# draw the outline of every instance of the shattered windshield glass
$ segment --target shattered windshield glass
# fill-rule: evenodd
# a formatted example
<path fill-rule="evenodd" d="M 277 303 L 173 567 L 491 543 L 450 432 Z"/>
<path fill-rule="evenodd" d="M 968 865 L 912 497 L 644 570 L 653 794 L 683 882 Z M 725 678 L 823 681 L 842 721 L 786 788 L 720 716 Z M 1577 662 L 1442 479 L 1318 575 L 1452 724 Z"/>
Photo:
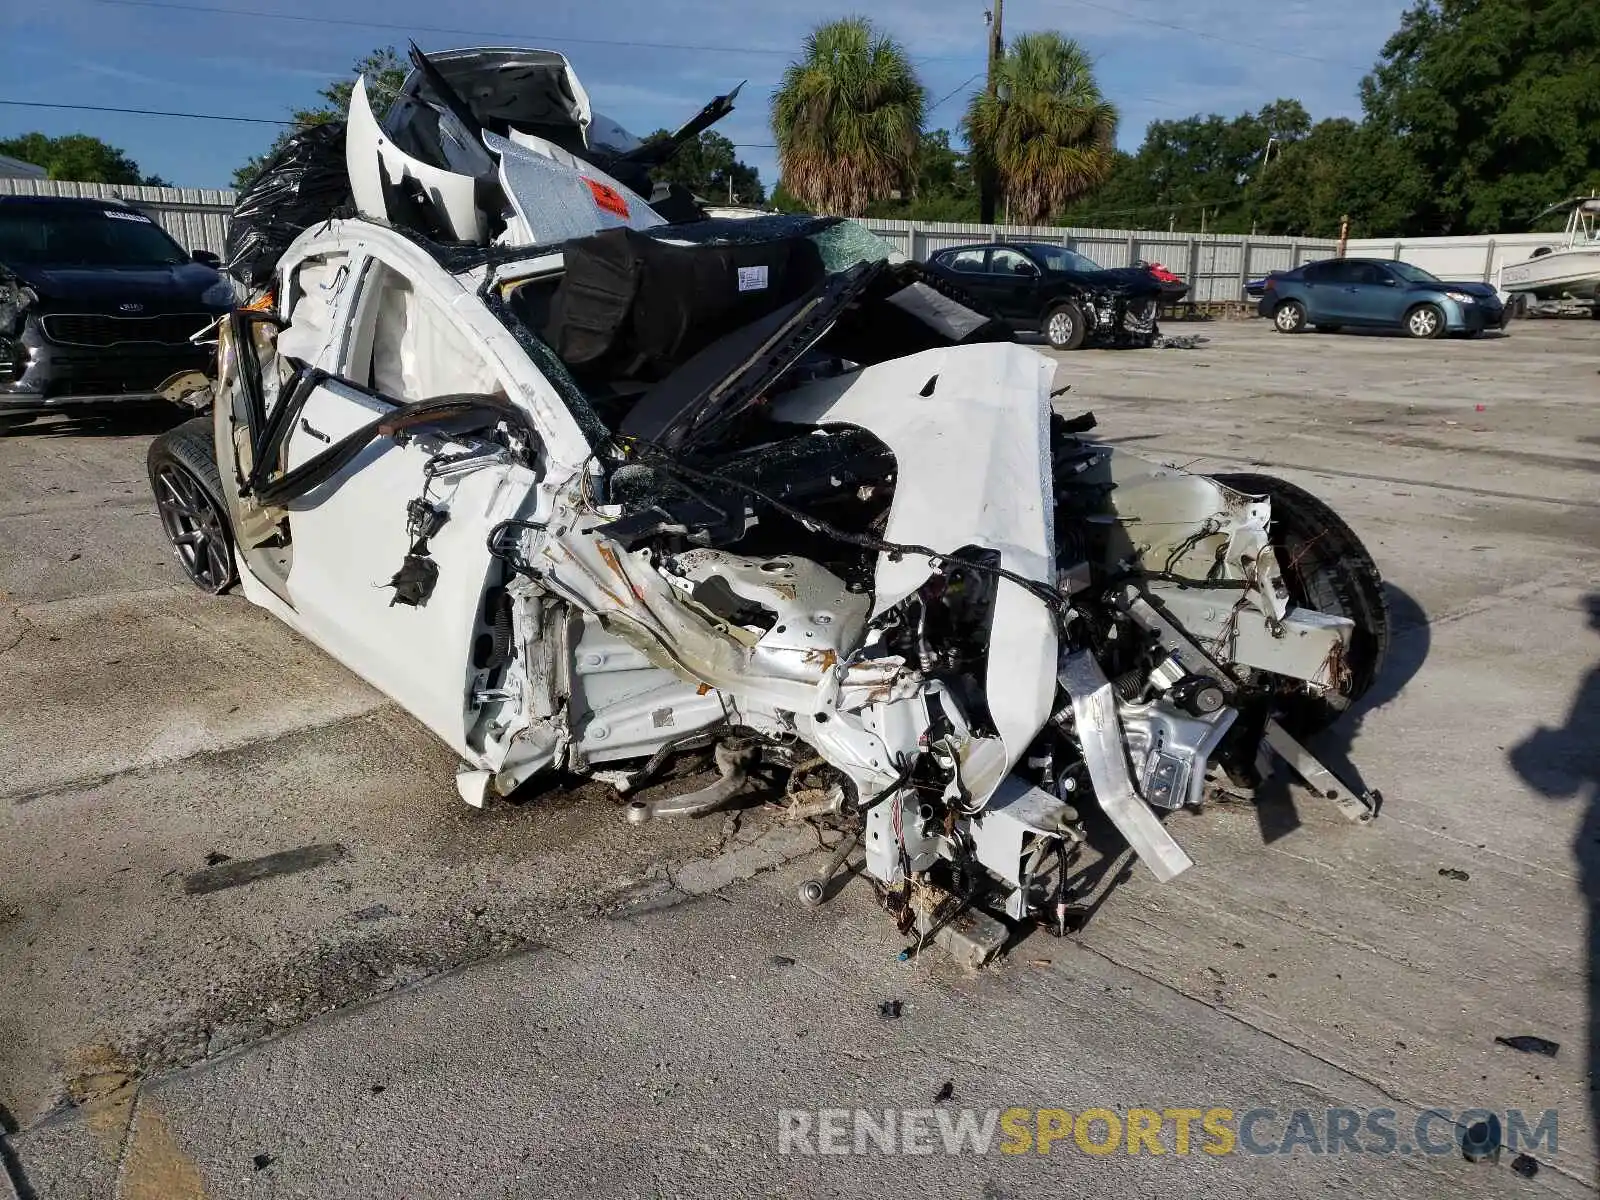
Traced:
<path fill-rule="evenodd" d="M 657 229 L 651 234 L 664 240 L 686 244 L 733 244 L 770 241 L 783 238 L 804 237 L 816 246 L 826 273 L 835 274 L 864 262 L 879 261 L 904 262 L 904 255 L 858 222 L 837 218 L 775 215 L 753 218 L 722 218 Z"/>

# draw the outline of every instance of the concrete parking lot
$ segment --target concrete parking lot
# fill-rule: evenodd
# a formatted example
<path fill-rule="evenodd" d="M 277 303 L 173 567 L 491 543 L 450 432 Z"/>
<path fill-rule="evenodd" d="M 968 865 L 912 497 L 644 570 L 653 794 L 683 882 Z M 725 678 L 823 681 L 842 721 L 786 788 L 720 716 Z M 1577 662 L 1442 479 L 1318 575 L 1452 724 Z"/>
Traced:
<path fill-rule="evenodd" d="M 0 438 L 0 1185 L 28 1197 L 878 1196 L 1255 1195 L 1494 1196 L 1589 1193 L 1595 1181 L 1600 771 L 1600 321 L 1518 322 L 1507 337 L 1421 343 L 1388 337 L 1279 336 L 1258 320 L 1174 326 L 1193 347 L 1061 355 L 1062 411 L 1094 410 L 1107 441 L 1198 470 L 1270 470 L 1318 492 L 1365 538 L 1390 585 L 1396 640 L 1377 690 L 1323 748 L 1385 797 L 1380 820 L 1360 829 L 1299 788 L 1179 816 L 1170 825 L 1198 866 L 1167 886 L 1133 869 L 1076 937 L 1030 936 L 977 977 L 930 956 L 899 961 L 904 943 L 858 881 L 814 913 L 793 903 L 795 883 L 819 864 L 816 841 L 759 811 L 635 829 L 606 787 L 590 786 L 476 812 L 457 800 L 449 751 L 342 668 L 238 597 L 201 597 L 172 564 L 143 475 L 154 417 L 48 422 Z M 1088 1154 L 1067 1140 L 1048 1154 L 778 1155 L 779 1109 L 936 1107 L 1271 1109 L 1255 1141 L 1281 1148 L 1294 1109 L 1394 1109 L 1405 1146 L 1421 1111 L 1557 1112 L 1558 1138 L 1534 1152 L 1537 1174 L 1447 1153 L 1162 1154 Z M 198 871 L 290 851 L 272 876 L 209 893 L 185 887 Z M 1496 1042 L 1527 1035 L 1558 1045 L 1553 1056 Z"/>

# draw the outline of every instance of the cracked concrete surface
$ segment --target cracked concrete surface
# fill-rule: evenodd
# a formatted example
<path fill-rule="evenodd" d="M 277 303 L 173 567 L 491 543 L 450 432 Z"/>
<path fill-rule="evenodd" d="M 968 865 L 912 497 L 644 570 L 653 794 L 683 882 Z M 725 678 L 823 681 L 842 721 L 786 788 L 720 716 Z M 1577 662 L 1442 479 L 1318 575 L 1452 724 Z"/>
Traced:
<path fill-rule="evenodd" d="M 455 800 L 452 757 L 412 721 L 299 638 L 236 598 L 203 598 L 178 580 L 142 482 L 146 425 L 51 423 L 0 438 L 0 693 L 0 888 L 0 1113 L 16 1126 L 4 1155 L 30 1197 L 905 1194 L 1313 1195 L 1346 1185 L 1364 1195 L 1573 1194 L 1592 1184 L 1590 935 L 1600 834 L 1596 674 L 1600 551 L 1599 328 L 1520 322 L 1509 339 L 1419 344 L 1375 337 L 1278 337 L 1259 324 L 1202 326 L 1195 350 L 1062 355 L 1063 410 L 1095 409 L 1104 436 L 1140 453 L 1215 470 L 1273 469 L 1321 494 L 1366 538 L 1393 589 L 1397 634 L 1389 671 L 1362 713 L 1323 747 L 1385 793 L 1383 816 L 1364 831 L 1294 791 L 1178 816 L 1171 827 L 1199 865 L 1165 888 L 1135 869 L 1075 940 L 1026 939 L 999 969 L 970 979 L 932 958 L 898 962 L 902 942 L 856 883 L 816 913 L 793 904 L 793 885 L 818 864 L 812 835 L 757 813 L 631 828 L 607 788 L 592 786 L 477 812 Z M 929 1105 L 948 1081 L 957 1105 L 1486 1108 L 1560 1111 L 1560 1145 L 1534 1181 L 1454 1156 L 803 1158 L 775 1157 L 778 1107 Z M 222 855 L 239 861 L 334 842 L 347 849 L 336 861 L 197 896 L 183 882 Z M 1555 1059 L 1516 1054 L 1492 1039 L 1525 1032 L 1562 1043 Z M 904 1019 L 881 1022 L 877 1002 L 902 1000 Z"/>

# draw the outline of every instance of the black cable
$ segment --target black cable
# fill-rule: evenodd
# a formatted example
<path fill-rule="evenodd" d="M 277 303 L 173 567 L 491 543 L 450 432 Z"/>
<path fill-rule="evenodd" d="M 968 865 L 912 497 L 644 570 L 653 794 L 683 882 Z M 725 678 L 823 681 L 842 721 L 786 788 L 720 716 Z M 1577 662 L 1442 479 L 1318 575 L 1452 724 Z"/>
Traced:
<path fill-rule="evenodd" d="M 160 110 L 113 106 L 39 102 L 0 98 L 0 105 L 44 109 L 112 113 L 128 115 L 143 115 L 243 123 L 267 124 L 285 126 L 297 124 L 293 120 Z"/>
<path fill-rule="evenodd" d="M 490 555 L 506 563 L 514 572 L 532 579 L 538 579 L 537 570 L 510 547 L 502 544 L 501 540 L 506 530 L 513 528 L 543 532 L 549 528 L 545 523 L 516 519 L 506 519 L 496 524 L 486 537 L 486 547 Z"/>

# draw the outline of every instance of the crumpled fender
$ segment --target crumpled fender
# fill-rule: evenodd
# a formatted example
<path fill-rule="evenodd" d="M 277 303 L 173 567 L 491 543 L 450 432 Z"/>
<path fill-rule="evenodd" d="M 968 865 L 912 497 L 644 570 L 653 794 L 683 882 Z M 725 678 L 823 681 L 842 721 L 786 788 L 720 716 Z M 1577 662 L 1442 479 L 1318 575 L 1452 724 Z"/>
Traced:
<path fill-rule="evenodd" d="M 955 551 L 972 545 L 999 551 L 1003 567 L 1029 578 L 1055 586 L 1052 480 L 1049 449 L 1050 388 L 1056 364 L 1033 349 L 1012 344 L 992 343 L 932 350 L 798 388 L 773 406 L 775 420 L 815 425 L 854 425 L 872 432 L 893 451 L 899 468 L 895 493 L 883 539 Z M 965 780 L 976 798 L 985 799 L 1018 761 L 1052 713 L 1056 690 L 1057 638 L 1053 615 L 1041 599 L 1002 579 L 997 592 L 986 679 L 989 708 L 1005 750 L 1005 764 L 986 764 L 978 777 Z M 874 617 L 913 594 L 933 571 L 926 556 L 881 554 L 876 565 Z"/>

